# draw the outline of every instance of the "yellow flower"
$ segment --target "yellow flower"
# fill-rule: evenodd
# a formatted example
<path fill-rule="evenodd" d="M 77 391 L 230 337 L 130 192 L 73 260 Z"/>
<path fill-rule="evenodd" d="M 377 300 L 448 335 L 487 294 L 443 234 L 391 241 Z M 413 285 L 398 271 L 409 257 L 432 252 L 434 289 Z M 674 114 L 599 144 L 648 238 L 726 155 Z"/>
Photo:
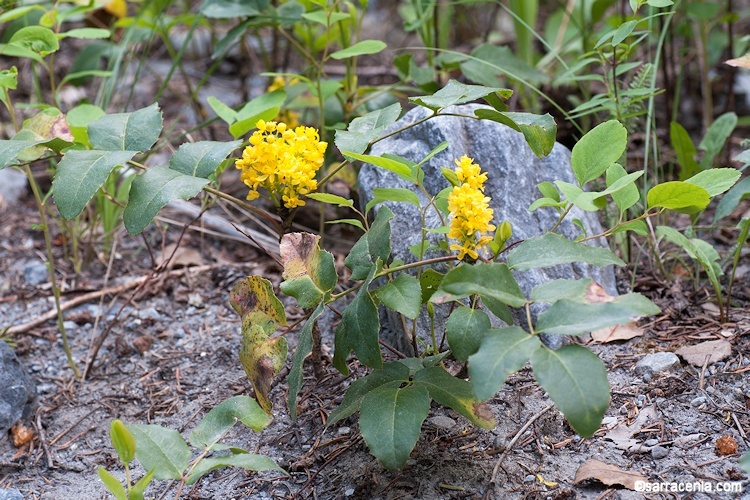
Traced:
<path fill-rule="evenodd" d="M 287 109 L 281 109 L 275 119 L 278 122 L 285 122 L 290 129 L 293 129 L 300 125 L 300 113 L 298 112 Z M 274 77 L 274 78 L 271 84 L 267 87 L 267 92 L 270 92 L 281 89 L 281 90 L 285 89 L 288 85 L 292 85 L 298 82 L 298 79 L 294 78 L 289 82 L 281 75 Z"/>
<path fill-rule="evenodd" d="M 491 224 L 493 211 L 489 206 L 490 198 L 483 195 L 484 183 L 487 179 L 487 174 L 481 172 L 480 166 L 474 163 L 472 159 L 464 156 L 455 161 L 457 166 L 455 171 L 460 184 L 454 187 L 448 197 L 448 207 L 451 213 L 451 221 L 448 236 L 459 243 L 450 244 L 450 249 L 458 252 L 458 257 L 461 261 L 466 256 L 472 259 L 478 259 L 478 250 L 488 245 L 492 238 L 489 233 L 495 230 L 495 226 Z"/>
<path fill-rule="evenodd" d="M 290 209 L 306 204 L 299 196 L 307 194 L 317 189 L 316 173 L 323 164 L 327 143 L 320 141 L 318 131 L 311 127 L 300 126 L 293 129 L 284 123 L 259 120 L 256 125 L 257 129 L 249 139 L 250 145 L 245 148 L 240 159 L 236 160 L 236 168 L 242 170 L 241 179 L 250 189 L 247 200 L 258 199 L 260 187 L 264 188 L 277 206 L 283 205 Z"/>

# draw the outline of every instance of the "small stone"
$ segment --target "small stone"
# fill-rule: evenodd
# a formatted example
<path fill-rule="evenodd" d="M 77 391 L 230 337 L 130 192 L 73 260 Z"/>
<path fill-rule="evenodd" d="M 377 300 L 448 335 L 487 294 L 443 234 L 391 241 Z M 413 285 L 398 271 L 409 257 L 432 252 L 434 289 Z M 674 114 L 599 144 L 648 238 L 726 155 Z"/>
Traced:
<path fill-rule="evenodd" d="M 653 458 L 659 460 L 667 457 L 669 453 L 668 449 L 662 446 L 656 446 L 650 450 Z"/>
<path fill-rule="evenodd" d="M 651 447 L 653 447 L 659 444 L 659 440 L 657 439 L 649 439 L 644 442 L 644 445 Z"/>
<path fill-rule="evenodd" d="M 350 488 L 345 490 L 344 495 L 347 497 L 353 496 L 355 492 L 355 490 L 354 488 Z"/>
<path fill-rule="evenodd" d="M 535 480 L 535 476 L 532 474 L 530 474 L 526 476 L 525 475 L 524 482 L 532 482 Z"/>
<path fill-rule="evenodd" d="M 78 324 L 74 321 L 67 320 L 69 321 L 64 321 L 63 325 L 67 333 L 68 332 L 74 331 L 78 329 Z"/>
<path fill-rule="evenodd" d="M 500 436 L 496 436 L 493 441 L 493 448 L 496 450 L 505 450 L 506 446 L 506 440 L 504 437 Z"/>
<path fill-rule="evenodd" d="M 338 431 L 337 431 L 339 435 L 346 435 L 350 434 L 351 430 L 351 428 L 347 426 L 345 426 L 338 428 Z"/>
<path fill-rule="evenodd" d="M 691 406 L 699 406 L 703 404 L 708 400 L 705 396 L 699 396 L 690 401 Z"/>
<path fill-rule="evenodd" d="M 155 321 L 159 321 L 162 315 L 153 307 L 147 307 L 149 308 L 142 309 L 138 311 L 138 317 L 142 319 L 150 319 Z"/>
<path fill-rule="evenodd" d="M 188 304 L 198 309 L 205 307 L 205 305 L 202 296 L 198 293 L 192 293 L 188 295 Z"/>
<path fill-rule="evenodd" d="M 708 386 L 705 388 L 705 392 L 709 394 L 714 394 L 715 392 L 715 388 L 712 386 Z"/>
<path fill-rule="evenodd" d="M 449 417 L 440 415 L 427 419 L 427 423 L 437 428 L 444 430 L 449 430 L 453 429 L 456 425 L 455 421 Z"/>
<path fill-rule="evenodd" d="M 24 266 L 24 278 L 27 284 L 34 286 L 40 285 L 49 279 L 49 275 L 47 267 L 45 264 L 39 261 L 33 261 Z"/>
<path fill-rule="evenodd" d="M 24 500 L 24 496 L 18 489 L 12 488 L 6 489 L 0 489 L 0 500 Z"/>
<path fill-rule="evenodd" d="M 652 374 L 670 371 L 674 370 L 680 367 L 680 360 L 674 353 L 668 352 L 659 352 L 644 356 L 635 367 L 635 373 L 639 375 L 646 374 Z"/>

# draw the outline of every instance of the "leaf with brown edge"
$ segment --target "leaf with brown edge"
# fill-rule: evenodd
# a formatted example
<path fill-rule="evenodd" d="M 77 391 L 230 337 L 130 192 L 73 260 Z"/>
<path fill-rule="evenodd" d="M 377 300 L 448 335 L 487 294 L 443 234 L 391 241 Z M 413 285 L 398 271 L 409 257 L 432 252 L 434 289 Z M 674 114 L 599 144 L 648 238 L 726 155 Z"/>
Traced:
<path fill-rule="evenodd" d="M 280 254 L 284 269 L 283 276 L 284 280 L 280 287 L 285 294 L 296 298 L 299 306 L 304 309 L 315 308 L 335 286 L 338 278 L 335 270 L 333 254 L 319 249 L 319 236 L 308 233 L 291 233 L 283 236 L 280 245 Z"/>
<path fill-rule="evenodd" d="M 594 341 L 600 343 L 606 343 L 621 340 L 627 340 L 644 335 L 644 330 L 635 323 L 631 322 L 626 324 L 612 326 L 592 331 L 591 336 Z"/>
<path fill-rule="evenodd" d="M 636 472 L 624 471 L 613 465 L 596 460 L 591 460 L 582 464 L 576 472 L 574 479 L 573 484 L 578 484 L 584 481 L 593 479 L 598 481 L 607 486 L 617 485 L 621 485 L 630 490 L 635 490 L 635 484 L 638 480 L 644 482 L 648 480 L 644 475 Z"/>
<path fill-rule="evenodd" d="M 255 391 L 256 398 L 263 409 L 270 414 L 273 405 L 268 397 L 273 380 L 285 362 L 287 353 L 287 343 L 284 337 L 271 338 L 272 334 L 281 326 L 287 324 L 283 306 L 274 293 L 270 281 L 258 276 L 249 276 L 237 283 L 230 294 L 230 303 L 242 319 L 242 342 L 240 352 L 240 361 Z"/>

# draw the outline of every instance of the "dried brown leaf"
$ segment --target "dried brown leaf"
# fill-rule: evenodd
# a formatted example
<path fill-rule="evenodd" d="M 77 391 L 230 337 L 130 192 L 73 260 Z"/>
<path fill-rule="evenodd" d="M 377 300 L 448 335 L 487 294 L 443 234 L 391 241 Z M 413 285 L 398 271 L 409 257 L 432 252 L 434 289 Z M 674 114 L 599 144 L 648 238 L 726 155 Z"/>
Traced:
<path fill-rule="evenodd" d="M 27 444 L 33 440 L 35 435 L 33 430 L 32 430 L 19 422 L 12 427 L 11 428 L 11 433 L 13 438 L 13 442 L 15 447 L 19 448 Z"/>
<path fill-rule="evenodd" d="M 725 65 L 726 64 L 733 67 L 738 67 L 748 69 L 750 69 L 750 53 L 742 56 L 738 58 L 732 59 L 725 61 Z"/>
<path fill-rule="evenodd" d="M 638 327 L 634 322 L 622 325 L 618 325 L 601 329 L 591 332 L 592 339 L 597 342 L 604 343 L 622 340 L 626 340 L 641 336 L 644 334 L 643 328 Z"/>
<path fill-rule="evenodd" d="M 636 472 L 624 471 L 613 465 L 596 460 L 590 460 L 581 465 L 576 472 L 573 483 L 577 484 L 583 481 L 594 479 L 608 486 L 617 485 L 621 485 L 630 490 L 635 490 L 635 483 L 638 481 L 648 481 L 645 476 Z"/>
<path fill-rule="evenodd" d="M 717 455 L 722 456 L 731 455 L 735 454 L 738 450 L 738 445 L 735 439 L 731 435 L 726 434 L 716 440 L 715 446 Z"/>
<path fill-rule="evenodd" d="M 674 352 L 692 365 L 699 367 L 703 366 L 708 356 L 708 364 L 723 360 L 731 356 L 731 344 L 727 341 L 722 339 L 704 342 L 695 345 L 682 347 Z"/>

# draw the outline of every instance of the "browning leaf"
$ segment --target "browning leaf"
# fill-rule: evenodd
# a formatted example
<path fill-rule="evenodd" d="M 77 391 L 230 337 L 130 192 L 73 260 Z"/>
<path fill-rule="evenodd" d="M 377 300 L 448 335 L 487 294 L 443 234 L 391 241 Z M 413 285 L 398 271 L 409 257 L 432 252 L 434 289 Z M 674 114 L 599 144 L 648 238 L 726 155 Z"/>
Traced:
<path fill-rule="evenodd" d="M 608 486 L 616 485 L 621 485 L 630 490 L 635 490 L 635 485 L 636 481 L 648 481 L 645 476 L 636 472 L 624 471 L 613 465 L 596 460 L 590 460 L 581 465 L 576 472 L 574 479 L 573 484 L 578 484 L 583 481 L 587 480 L 594 479 Z"/>

